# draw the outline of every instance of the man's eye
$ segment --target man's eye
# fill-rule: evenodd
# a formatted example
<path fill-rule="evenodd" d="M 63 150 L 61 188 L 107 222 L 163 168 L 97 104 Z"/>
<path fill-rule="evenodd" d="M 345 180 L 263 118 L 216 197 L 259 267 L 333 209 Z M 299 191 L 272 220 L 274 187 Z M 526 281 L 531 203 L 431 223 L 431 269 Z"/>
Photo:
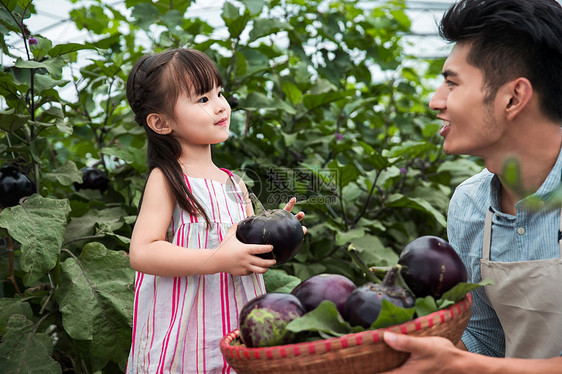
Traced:
<path fill-rule="evenodd" d="M 453 86 L 457 84 L 449 80 L 446 80 L 445 83 L 447 86 Z"/>
<path fill-rule="evenodd" d="M 203 97 L 199 99 L 198 102 L 203 103 L 204 103 L 208 102 L 208 98 L 207 97 Z"/>

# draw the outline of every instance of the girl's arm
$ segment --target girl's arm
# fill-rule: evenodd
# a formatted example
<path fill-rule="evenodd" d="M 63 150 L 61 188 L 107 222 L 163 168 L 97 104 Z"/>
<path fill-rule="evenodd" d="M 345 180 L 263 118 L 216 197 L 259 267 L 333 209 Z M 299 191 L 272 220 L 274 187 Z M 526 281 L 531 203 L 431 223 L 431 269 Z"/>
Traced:
<path fill-rule="evenodd" d="M 142 205 L 132 235 L 129 253 L 132 267 L 136 270 L 144 273 L 165 276 L 179 276 L 209 274 L 220 272 L 226 272 L 235 275 L 247 275 L 253 273 L 264 273 L 276 261 L 263 259 L 254 254 L 265 253 L 272 251 L 272 245 L 244 244 L 237 240 L 235 233 L 237 225 L 230 227 L 220 245 L 216 249 L 188 250 L 166 241 L 165 236 L 174 211 L 175 199 L 161 170 L 157 168 L 150 173 L 145 189 Z"/>

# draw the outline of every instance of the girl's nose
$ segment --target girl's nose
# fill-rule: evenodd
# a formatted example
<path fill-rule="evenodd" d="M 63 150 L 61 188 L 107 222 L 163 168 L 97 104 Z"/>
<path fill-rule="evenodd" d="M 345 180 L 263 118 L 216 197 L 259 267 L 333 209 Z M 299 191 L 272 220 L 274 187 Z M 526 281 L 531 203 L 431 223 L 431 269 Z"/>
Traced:
<path fill-rule="evenodd" d="M 228 107 L 229 109 L 229 105 L 226 99 L 222 96 L 221 96 L 217 98 L 217 102 L 216 109 L 217 113 L 221 113 L 227 110 Z"/>
<path fill-rule="evenodd" d="M 437 111 L 441 111 L 445 109 L 446 109 L 447 95 L 447 89 L 443 83 L 435 92 L 430 101 L 429 104 L 430 109 Z"/>

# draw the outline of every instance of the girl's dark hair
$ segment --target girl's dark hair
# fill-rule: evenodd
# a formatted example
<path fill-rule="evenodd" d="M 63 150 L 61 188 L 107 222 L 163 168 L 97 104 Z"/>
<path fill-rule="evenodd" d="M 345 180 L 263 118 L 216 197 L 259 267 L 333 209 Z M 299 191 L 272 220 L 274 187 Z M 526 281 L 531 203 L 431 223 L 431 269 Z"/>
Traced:
<path fill-rule="evenodd" d="M 526 77 L 531 83 L 534 90 L 538 93 L 541 109 L 546 116 L 556 121 L 562 121 L 562 6 L 555 0 L 461 0 L 452 6 L 445 14 L 439 26 L 440 35 L 446 40 L 471 46 L 467 62 L 483 71 L 487 91 L 486 100 L 492 100 L 501 86 L 510 80 L 519 77 Z"/>
<path fill-rule="evenodd" d="M 152 113 L 158 113 L 169 119 L 174 119 L 174 108 L 178 98 L 183 93 L 190 97 L 203 94 L 210 91 L 215 87 L 222 87 L 222 78 L 217 68 L 211 59 L 200 51 L 189 49 L 172 49 L 153 55 L 148 55 L 141 58 L 134 65 L 128 77 L 126 89 L 127 99 L 135 116 L 135 121 L 144 128 L 147 135 L 147 160 L 150 173 L 154 168 L 159 168 L 165 176 L 180 207 L 191 214 L 203 216 L 208 225 L 211 221 L 202 206 L 195 198 L 186 184 L 179 159 L 182 150 L 178 141 L 171 134 L 163 135 L 155 132 L 147 125 L 147 116 Z"/>

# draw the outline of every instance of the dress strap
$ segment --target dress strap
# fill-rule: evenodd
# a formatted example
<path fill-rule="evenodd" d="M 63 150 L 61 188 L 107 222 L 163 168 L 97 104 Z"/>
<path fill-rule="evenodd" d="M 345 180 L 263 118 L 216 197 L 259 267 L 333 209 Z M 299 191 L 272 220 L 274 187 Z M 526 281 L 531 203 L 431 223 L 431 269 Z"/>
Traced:
<path fill-rule="evenodd" d="M 231 177 L 233 176 L 233 174 L 229 169 L 223 168 L 218 168 L 221 170 L 225 172 Z"/>
<path fill-rule="evenodd" d="M 234 178 L 235 176 L 234 172 L 233 174 L 229 169 L 224 168 L 220 168 L 220 170 L 221 170 L 228 174 L 230 180 L 233 186 L 233 187 L 237 188 L 238 186 Z"/>

